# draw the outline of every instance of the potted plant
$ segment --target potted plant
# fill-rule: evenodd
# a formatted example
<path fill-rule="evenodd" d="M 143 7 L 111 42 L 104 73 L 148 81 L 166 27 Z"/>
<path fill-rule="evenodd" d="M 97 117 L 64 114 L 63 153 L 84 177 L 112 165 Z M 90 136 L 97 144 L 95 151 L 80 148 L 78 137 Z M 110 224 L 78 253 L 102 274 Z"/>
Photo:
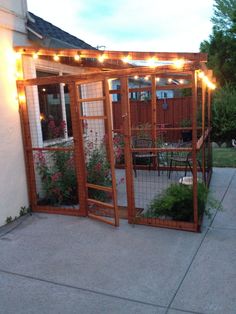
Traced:
<path fill-rule="evenodd" d="M 192 130 L 190 129 L 183 129 L 182 132 L 182 138 L 183 142 L 188 142 L 192 140 Z M 180 124 L 181 127 L 184 128 L 190 128 L 192 125 L 192 123 L 190 119 L 183 119 Z"/>

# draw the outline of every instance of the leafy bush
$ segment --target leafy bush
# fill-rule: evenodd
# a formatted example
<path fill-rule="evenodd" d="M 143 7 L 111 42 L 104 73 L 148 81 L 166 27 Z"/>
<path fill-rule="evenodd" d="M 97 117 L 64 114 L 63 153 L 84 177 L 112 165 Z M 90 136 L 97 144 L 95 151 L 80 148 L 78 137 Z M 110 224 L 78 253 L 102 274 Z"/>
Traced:
<path fill-rule="evenodd" d="M 44 198 L 43 202 L 47 204 L 56 205 L 66 204 L 67 205 L 74 204 L 78 204 L 77 193 L 77 183 L 74 162 L 74 157 L 72 152 L 66 151 L 54 151 L 47 159 L 43 152 L 38 152 L 35 156 L 36 168 L 41 178 L 42 186 L 44 193 Z"/>
<path fill-rule="evenodd" d="M 224 87 L 216 91 L 214 97 L 213 101 L 212 114 L 212 126 L 213 130 L 212 135 L 212 139 L 220 145 L 225 142 L 230 143 L 233 137 L 234 139 L 236 135 L 236 90 L 233 86 L 229 85 L 225 85 Z"/>
<path fill-rule="evenodd" d="M 102 145 L 98 148 L 96 148 L 91 151 L 90 154 L 87 164 L 87 182 L 90 183 L 103 186 L 111 186 L 112 180 L 111 178 L 110 165 L 107 159 L 106 152 L 103 146 Z M 89 197 L 97 200 L 104 201 L 108 198 L 107 192 L 93 189 L 89 189 L 88 191 Z"/>
<path fill-rule="evenodd" d="M 193 222 L 193 190 L 192 186 L 188 186 L 181 184 L 173 184 L 167 188 L 161 195 L 157 195 L 151 202 L 148 207 L 147 213 L 143 213 L 145 217 L 153 217 L 160 218 L 164 217 L 179 221 L 186 221 Z M 203 183 L 198 183 L 198 212 L 200 217 L 205 213 L 209 218 L 211 215 L 211 207 L 215 207 L 218 203 L 212 199 L 208 199 L 208 205 L 206 208 L 206 203 L 208 194 L 208 190 Z"/>

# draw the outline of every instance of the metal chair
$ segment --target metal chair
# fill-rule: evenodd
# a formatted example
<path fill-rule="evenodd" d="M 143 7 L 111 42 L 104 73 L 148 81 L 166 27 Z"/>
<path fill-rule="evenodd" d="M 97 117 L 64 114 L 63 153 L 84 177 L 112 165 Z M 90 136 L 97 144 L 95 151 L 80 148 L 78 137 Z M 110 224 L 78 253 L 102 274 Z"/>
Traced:
<path fill-rule="evenodd" d="M 149 164 L 149 170 L 150 170 L 152 162 L 155 157 L 156 159 L 158 155 L 152 152 L 148 152 L 148 148 L 152 148 L 153 146 L 153 142 L 151 139 L 145 138 L 140 138 L 134 137 L 133 140 L 133 148 L 147 148 L 147 152 L 134 152 L 133 155 L 133 166 L 135 174 L 135 177 L 137 177 L 137 173 L 136 168 L 138 158 L 139 159 L 146 159 L 148 164 Z"/>
<path fill-rule="evenodd" d="M 175 165 L 178 163 L 185 166 L 184 170 L 185 174 L 184 176 L 186 176 L 188 168 L 191 172 L 193 176 L 192 164 L 193 164 L 192 152 L 186 152 L 182 151 L 184 152 L 177 152 L 171 156 L 170 161 L 169 170 L 169 174 L 168 176 L 170 180 L 170 176 L 172 169 L 173 163 L 175 163 Z M 177 146 L 178 148 L 181 147 L 189 147 L 191 146 L 191 142 L 186 142 L 188 143 L 182 143 Z M 203 173 L 202 164 L 201 166 L 201 162 L 197 157 L 197 160 L 198 166 L 201 172 Z M 206 179 L 204 176 L 203 180 L 206 181 Z"/>
<path fill-rule="evenodd" d="M 178 164 L 185 166 L 185 177 L 186 175 L 188 166 L 190 169 L 192 173 L 191 160 L 191 152 L 179 151 L 181 152 L 175 152 L 171 153 L 171 155 L 169 161 L 170 162 L 169 167 L 169 172 L 168 177 L 170 180 L 170 176 L 172 171 L 173 166 L 175 166 Z M 188 142 L 189 143 L 180 143 L 175 147 L 178 148 L 185 148 L 190 146 L 192 144 Z"/>

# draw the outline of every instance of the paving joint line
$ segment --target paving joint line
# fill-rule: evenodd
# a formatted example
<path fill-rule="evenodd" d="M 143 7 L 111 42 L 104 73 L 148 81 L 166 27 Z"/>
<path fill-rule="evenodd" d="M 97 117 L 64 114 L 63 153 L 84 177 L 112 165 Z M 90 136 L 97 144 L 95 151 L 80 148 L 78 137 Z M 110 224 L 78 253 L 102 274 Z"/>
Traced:
<path fill-rule="evenodd" d="M 160 305 L 135 299 L 128 298 L 108 293 L 80 287 L 68 284 L 56 282 L 49 280 L 32 276 L 9 271 L 1 269 L 0 268 L 0 273 L 8 274 L 13 276 L 17 276 L 19 277 L 37 281 L 49 284 L 52 284 L 60 287 L 64 287 L 81 291 L 86 292 L 92 293 L 98 295 L 102 295 L 108 297 L 114 298 L 135 303 L 151 306 L 157 308 L 167 309 L 167 306 Z"/>
<path fill-rule="evenodd" d="M 186 271 L 183 276 L 183 277 L 178 286 L 168 306 L 167 307 L 165 314 L 168 314 L 169 309 L 171 309 L 171 306 L 178 292 L 190 269 L 201 247 L 208 233 L 212 228 L 212 225 L 220 207 L 226 195 L 233 180 L 236 174 L 236 170 L 235 170 L 223 195 L 220 202 L 219 206 L 218 206 L 212 219 L 210 224 L 209 225 L 206 229 L 205 233 L 199 245 L 196 250 L 196 251 L 191 260 L 189 265 L 186 270 Z"/>
<path fill-rule="evenodd" d="M 173 307 L 168 310 L 173 310 L 178 311 L 189 314 L 208 314 L 206 313 L 193 311 L 189 310 L 185 310 L 178 308 Z"/>

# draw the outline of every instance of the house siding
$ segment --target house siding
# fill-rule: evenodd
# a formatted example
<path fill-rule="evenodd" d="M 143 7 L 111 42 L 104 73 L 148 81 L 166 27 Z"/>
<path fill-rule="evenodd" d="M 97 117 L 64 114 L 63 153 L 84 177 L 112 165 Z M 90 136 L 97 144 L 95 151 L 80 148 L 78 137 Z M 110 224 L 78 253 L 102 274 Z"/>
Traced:
<path fill-rule="evenodd" d="M 26 179 L 23 149 L 19 114 L 18 107 L 16 84 L 14 55 L 13 46 L 18 45 L 29 45 L 25 27 L 25 21 L 27 8 L 25 0 L 12 1 L 0 0 L 0 63 L 0 118 L 1 116 L 0 131 L 1 140 L 0 149 L 0 226 L 4 224 L 7 217 L 12 216 L 12 217 L 19 216 L 20 206 L 28 206 L 28 200 Z"/>

